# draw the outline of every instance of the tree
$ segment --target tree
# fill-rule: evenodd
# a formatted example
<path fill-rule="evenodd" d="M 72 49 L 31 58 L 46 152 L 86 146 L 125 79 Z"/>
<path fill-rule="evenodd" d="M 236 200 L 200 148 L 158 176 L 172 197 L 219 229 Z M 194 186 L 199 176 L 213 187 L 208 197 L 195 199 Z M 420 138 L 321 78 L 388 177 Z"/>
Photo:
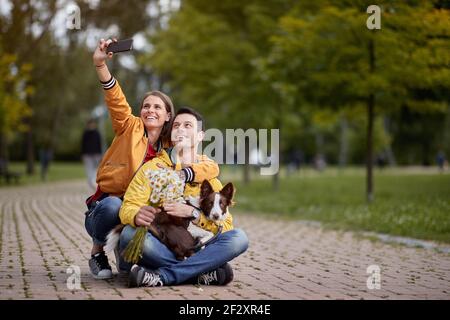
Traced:
<path fill-rule="evenodd" d="M 180 104 L 189 104 L 207 114 L 208 125 L 223 129 L 232 127 L 246 130 L 250 128 L 281 128 L 283 117 L 288 117 L 270 83 L 262 77 L 259 71 L 258 62 L 270 49 L 269 36 L 276 26 L 278 17 L 287 11 L 291 1 L 248 1 L 244 2 L 230 1 L 213 2 L 202 0 L 187 0 L 182 3 L 181 9 L 172 16 L 167 27 L 152 35 L 150 41 L 154 47 L 152 53 L 140 60 L 141 65 L 150 65 L 165 82 L 164 90 L 170 92 Z M 248 157 L 244 169 L 244 181 L 249 182 Z"/>
<path fill-rule="evenodd" d="M 449 88 L 450 75 L 448 63 L 450 57 L 449 42 L 450 19 L 449 11 L 444 9 L 436 9 L 427 1 L 414 1 L 410 3 L 383 1 L 380 4 L 383 9 L 381 30 L 367 30 L 366 25 L 368 1 L 344 2 L 338 3 L 324 0 L 313 3 L 301 2 L 287 15 L 280 20 L 280 33 L 272 38 L 273 46 L 271 55 L 267 58 L 265 66 L 266 72 L 278 86 L 289 88 L 290 92 L 306 105 L 334 110 L 350 107 L 365 108 L 367 113 L 366 153 L 367 161 L 367 201 L 373 201 L 373 126 L 376 113 L 385 113 L 394 112 L 402 107 L 431 112 L 443 112 L 447 110 L 448 101 L 442 100 L 441 93 Z"/>
<path fill-rule="evenodd" d="M 11 138 L 18 132 L 24 132 L 27 128 L 23 124 L 23 117 L 31 115 L 31 110 L 25 99 L 33 93 L 33 88 L 27 85 L 31 67 L 29 64 L 17 65 L 17 60 L 14 55 L 2 54 L 0 58 L 0 158 L 7 166 L 8 162 L 8 145 Z"/>
<path fill-rule="evenodd" d="M 73 155 L 79 150 L 77 133 L 80 133 L 90 109 L 101 101 L 102 92 L 92 64 L 92 49 L 87 47 L 87 38 L 93 28 L 111 29 L 114 25 L 118 33 L 104 36 L 129 37 L 144 29 L 149 21 L 145 8 L 149 2 L 133 1 L 127 4 L 127 10 L 123 10 L 123 1 L 100 1 L 96 4 L 82 0 L 76 1 L 81 10 L 81 30 L 65 30 L 64 37 L 56 37 L 55 27 L 64 28 L 66 24 L 51 26 L 58 14 L 65 14 L 67 5 L 73 1 L 18 0 L 10 2 L 9 13 L 0 15 L 0 29 L 2 33 L 0 44 L 4 49 L 5 53 L 16 57 L 16 65 L 33 65 L 26 82 L 35 89 L 35 95 L 26 97 L 25 103 L 32 109 L 32 113 L 24 113 L 22 120 L 24 128 L 29 128 L 22 139 L 16 142 L 26 144 L 27 172 L 31 175 L 34 171 L 34 157 L 38 148 L 53 149 L 66 149 L 71 146 Z M 19 155 L 22 148 L 15 148 L 14 152 Z M 134 88 L 135 82 L 131 82 L 129 87 Z M 98 90 L 91 90 L 97 86 Z"/>
<path fill-rule="evenodd" d="M 48 33 L 53 18 L 57 10 L 56 1 L 42 1 L 19 0 L 15 1 L 10 1 L 11 9 L 8 17 L 4 16 L 0 16 L 0 29 L 2 33 L 1 41 L 1 45 L 6 54 L 10 54 L 15 56 L 19 65 L 25 64 L 38 65 L 38 63 L 33 63 L 32 59 L 36 49 L 44 37 Z M 27 172 L 31 175 L 34 171 L 34 155 L 33 134 L 33 130 L 26 130 L 26 139 L 25 139 L 27 154 Z M 32 127 L 31 115 L 22 119 L 28 128 Z M 32 108 L 29 100 L 27 104 Z M 31 77 L 28 81 L 32 81 Z"/>

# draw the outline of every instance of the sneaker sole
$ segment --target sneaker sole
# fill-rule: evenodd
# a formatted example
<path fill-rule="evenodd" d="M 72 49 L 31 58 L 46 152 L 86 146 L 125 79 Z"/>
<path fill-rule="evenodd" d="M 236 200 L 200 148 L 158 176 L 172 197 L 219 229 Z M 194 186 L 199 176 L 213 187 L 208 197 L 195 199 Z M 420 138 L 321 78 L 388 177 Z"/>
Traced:
<path fill-rule="evenodd" d="M 91 275 L 94 279 L 98 280 L 102 280 L 111 279 L 113 278 L 113 275 L 105 276 L 101 276 L 95 275 L 91 273 Z"/>

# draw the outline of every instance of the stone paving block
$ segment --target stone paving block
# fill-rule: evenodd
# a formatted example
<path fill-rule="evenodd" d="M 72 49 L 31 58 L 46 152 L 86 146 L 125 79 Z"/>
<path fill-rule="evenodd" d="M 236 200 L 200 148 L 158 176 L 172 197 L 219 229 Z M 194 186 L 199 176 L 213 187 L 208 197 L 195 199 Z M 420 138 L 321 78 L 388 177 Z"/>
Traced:
<path fill-rule="evenodd" d="M 116 273 L 114 255 L 109 256 L 115 277 L 109 281 L 91 279 L 87 264 L 92 243 L 84 228 L 85 198 L 89 195 L 84 181 L 50 183 L 45 185 L 7 188 L 0 191 L 0 299 L 141 299 L 156 300 L 171 299 L 192 300 L 203 299 L 207 300 L 222 299 L 232 300 L 255 299 L 450 299 L 450 255 L 431 250 L 412 248 L 369 240 L 351 232 L 328 230 L 298 221 L 282 221 L 254 214 L 234 213 L 236 226 L 246 231 L 250 241 L 249 251 L 231 262 L 236 279 L 226 287 L 183 285 L 178 287 L 148 288 L 127 288 L 127 277 Z M 381 272 L 381 290 L 368 290 L 366 282 L 369 276 L 366 268 L 371 265 L 379 265 Z M 72 290 L 67 287 L 68 274 L 66 269 L 74 265 L 80 268 L 80 289 Z"/>

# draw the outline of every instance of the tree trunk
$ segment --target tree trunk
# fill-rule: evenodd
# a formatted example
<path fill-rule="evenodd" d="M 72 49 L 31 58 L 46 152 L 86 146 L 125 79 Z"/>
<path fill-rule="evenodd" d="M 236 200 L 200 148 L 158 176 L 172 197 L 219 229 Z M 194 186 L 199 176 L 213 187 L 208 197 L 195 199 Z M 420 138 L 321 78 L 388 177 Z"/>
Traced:
<path fill-rule="evenodd" d="M 275 174 L 273 175 L 272 182 L 272 186 L 274 191 L 278 192 L 280 188 L 280 170 Z M 279 158 L 279 163 L 281 163 L 280 159 Z M 281 154 L 280 155 L 281 157 Z"/>
<path fill-rule="evenodd" d="M 367 181 L 366 190 L 366 196 L 369 203 L 374 200 L 373 187 L 373 133 L 374 115 L 375 97 L 374 93 L 370 93 L 368 98 L 367 129 L 367 148 L 366 152 L 367 158 L 367 172 L 366 183 Z M 369 42 L 369 50 L 370 68 L 370 72 L 373 73 L 375 68 L 375 62 L 374 47 L 373 38 Z"/>
<path fill-rule="evenodd" d="M 33 175 L 35 172 L 35 164 L 34 145 L 32 131 L 30 130 L 25 133 L 26 154 L 27 166 L 26 173 L 29 175 Z"/>
<path fill-rule="evenodd" d="M 249 163 L 250 157 L 250 152 L 249 139 L 245 138 L 244 140 L 244 144 L 242 150 L 235 150 L 238 152 L 244 152 L 245 158 L 243 168 L 243 179 L 244 185 L 248 185 L 249 184 L 251 179 L 250 180 L 251 167 Z"/>
<path fill-rule="evenodd" d="M 370 94 L 368 101 L 368 114 L 367 137 L 367 175 L 366 180 L 367 184 L 366 191 L 367 200 L 369 203 L 373 201 L 373 133 L 374 111 L 374 107 L 375 99 L 374 94 Z"/>
<path fill-rule="evenodd" d="M 394 152 L 393 152 L 391 144 L 390 143 L 386 149 L 386 155 L 389 166 L 396 166 L 396 161 Z M 384 127 L 387 133 L 388 131 L 389 135 L 391 133 L 390 126 L 390 120 L 387 115 L 384 118 Z"/>
<path fill-rule="evenodd" d="M 450 152 L 450 105 L 447 109 L 446 117 L 445 120 L 444 124 L 444 129 L 442 135 L 442 150 L 448 155 Z"/>
<path fill-rule="evenodd" d="M 248 185 L 250 182 L 250 166 L 247 160 L 246 161 L 243 167 L 243 179 L 244 185 Z M 246 157 L 247 159 L 247 154 Z"/>
<path fill-rule="evenodd" d="M 0 134 L 0 158 L 1 164 L 3 167 L 2 169 L 6 171 L 7 171 L 8 167 L 8 162 L 9 158 L 8 151 L 8 146 L 7 139 L 5 134 Z"/>
<path fill-rule="evenodd" d="M 323 135 L 320 131 L 316 130 L 315 136 L 316 154 L 322 154 L 323 152 L 324 139 Z"/>
<path fill-rule="evenodd" d="M 280 175 L 282 160 L 282 149 L 281 145 L 282 143 L 280 140 L 279 144 L 278 155 L 278 171 L 273 175 L 272 182 L 272 187 L 275 192 L 278 192 L 280 188 Z M 282 104 L 280 104 L 276 122 L 275 124 L 275 128 L 277 128 L 281 133 L 283 122 L 283 109 Z M 270 150 L 272 150 L 272 145 L 273 141 L 271 140 L 270 142 L 271 146 Z M 270 158 L 274 159 L 274 155 L 272 153 Z"/>
<path fill-rule="evenodd" d="M 339 166 L 341 169 L 345 167 L 347 163 L 348 153 L 348 122 L 346 118 L 345 117 L 341 117 L 340 121 L 341 135 L 340 140 L 339 161 Z"/>

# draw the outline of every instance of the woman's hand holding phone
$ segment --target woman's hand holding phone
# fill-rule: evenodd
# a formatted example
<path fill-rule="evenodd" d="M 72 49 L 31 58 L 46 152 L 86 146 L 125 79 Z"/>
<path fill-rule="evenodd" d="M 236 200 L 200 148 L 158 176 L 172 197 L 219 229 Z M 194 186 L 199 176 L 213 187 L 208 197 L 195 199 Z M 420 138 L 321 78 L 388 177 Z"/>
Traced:
<path fill-rule="evenodd" d="M 111 59 L 113 56 L 113 52 L 108 52 L 107 54 L 107 48 L 111 43 L 116 42 L 117 42 L 117 39 L 109 39 L 105 41 L 104 39 L 101 39 L 93 54 L 93 62 L 96 67 L 100 67 L 105 64 L 106 59 Z"/>

